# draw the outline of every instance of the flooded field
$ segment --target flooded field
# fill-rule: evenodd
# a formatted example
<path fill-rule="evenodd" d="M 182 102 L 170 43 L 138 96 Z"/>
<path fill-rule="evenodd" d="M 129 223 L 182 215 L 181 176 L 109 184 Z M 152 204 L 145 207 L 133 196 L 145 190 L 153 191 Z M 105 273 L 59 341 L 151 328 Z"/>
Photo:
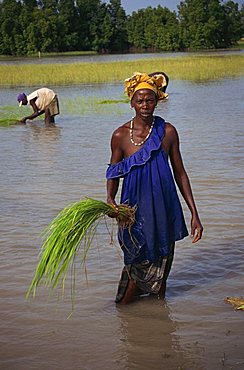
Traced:
<path fill-rule="evenodd" d="M 0 196 L 0 241 L 1 281 L 0 368 L 4 370 L 88 370 L 99 369 L 122 370 L 175 369 L 193 370 L 244 369 L 244 312 L 236 311 L 223 300 L 228 296 L 244 296 L 243 246 L 243 158 L 244 78 L 210 83 L 194 84 L 178 81 L 171 81 L 168 89 L 169 100 L 159 105 L 155 113 L 174 124 L 179 132 L 184 163 L 190 177 L 195 198 L 204 227 L 203 241 L 193 246 L 189 238 L 177 243 L 175 258 L 168 283 L 168 288 L 165 301 L 146 298 L 124 307 L 115 306 L 114 300 L 123 263 L 116 247 L 112 245 L 106 227 L 102 225 L 87 260 L 87 282 L 84 272 L 77 267 L 75 309 L 71 316 L 71 302 L 68 278 L 64 298 L 56 291 L 50 298 L 44 289 L 38 290 L 35 300 L 25 301 L 25 294 L 33 276 L 41 243 L 40 233 L 64 206 L 87 196 L 105 200 L 105 173 L 110 156 L 110 138 L 114 129 L 131 118 L 132 111 L 127 103 L 101 104 L 102 100 L 123 99 L 124 84 L 109 84 L 56 87 L 60 102 L 61 115 L 56 119 L 56 127 L 46 129 L 41 118 L 22 126 L 1 127 Z M 18 88 L 0 89 L 0 106 L 16 112 Z M 184 210 L 188 226 L 190 221 L 188 211 L 184 204 Z"/>

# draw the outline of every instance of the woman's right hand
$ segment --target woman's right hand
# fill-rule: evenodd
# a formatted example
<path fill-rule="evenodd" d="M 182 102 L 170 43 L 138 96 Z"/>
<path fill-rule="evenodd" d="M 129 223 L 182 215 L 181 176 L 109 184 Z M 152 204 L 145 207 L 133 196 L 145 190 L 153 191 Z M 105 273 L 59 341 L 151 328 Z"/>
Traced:
<path fill-rule="evenodd" d="M 107 199 L 107 203 L 112 205 L 114 208 L 114 213 L 110 213 L 108 216 L 112 218 L 116 218 L 118 215 L 119 210 L 118 206 L 114 200 L 112 199 Z"/>

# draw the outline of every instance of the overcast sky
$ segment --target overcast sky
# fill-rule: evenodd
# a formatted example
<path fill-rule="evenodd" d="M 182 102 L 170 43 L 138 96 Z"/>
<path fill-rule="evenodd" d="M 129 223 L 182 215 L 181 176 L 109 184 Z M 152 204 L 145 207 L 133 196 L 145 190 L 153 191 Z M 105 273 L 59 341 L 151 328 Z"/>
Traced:
<path fill-rule="evenodd" d="M 132 13 L 132 11 L 136 11 L 139 9 L 145 8 L 149 6 L 153 7 L 157 7 L 159 5 L 163 6 L 161 7 L 166 7 L 173 11 L 173 10 L 177 11 L 177 5 L 180 4 L 180 0 L 121 0 L 121 4 L 127 15 Z M 239 5 L 244 4 L 244 0 L 234 0 L 235 3 L 236 1 Z"/>

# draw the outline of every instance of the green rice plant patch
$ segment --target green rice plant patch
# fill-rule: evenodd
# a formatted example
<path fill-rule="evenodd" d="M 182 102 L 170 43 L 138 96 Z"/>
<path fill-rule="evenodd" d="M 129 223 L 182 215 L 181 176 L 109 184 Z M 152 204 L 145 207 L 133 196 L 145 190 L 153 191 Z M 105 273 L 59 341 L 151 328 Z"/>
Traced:
<path fill-rule="evenodd" d="M 83 116 L 90 112 L 92 112 L 100 115 L 105 114 L 114 114 L 119 115 L 123 114 L 123 107 L 119 104 L 123 104 L 128 101 L 126 99 L 110 100 L 100 100 L 93 96 L 79 96 L 75 98 L 63 98 L 62 103 L 62 113 L 73 115 Z"/>
<path fill-rule="evenodd" d="M 0 125 L 1 127 L 5 127 L 17 124 L 21 123 L 20 122 L 21 117 L 14 112 L 14 110 L 10 110 L 10 107 L 1 107 L 0 116 Z"/>
<path fill-rule="evenodd" d="M 21 109 L 18 105 L 16 106 L 1 106 L 0 109 L 0 126 L 5 127 L 17 124 L 21 124 L 20 119 L 27 115 L 28 115 L 31 110 L 29 106 L 28 107 L 22 106 Z"/>
<path fill-rule="evenodd" d="M 128 103 L 129 101 L 129 99 L 122 99 L 120 100 L 104 100 L 98 101 L 98 104 L 113 104 L 124 103 Z"/>
<path fill-rule="evenodd" d="M 209 54 L 205 54 L 194 56 L 177 56 L 169 58 L 161 57 L 136 60 L 131 61 L 101 62 L 85 63 L 87 62 L 75 63 L 31 64 L 5 65 L 0 65 L 0 86 L 28 86 L 47 85 L 54 86 L 83 84 L 112 83 L 122 82 L 136 71 L 151 72 L 157 70 L 165 71 L 170 77 L 170 79 L 185 80 L 194 82 L 205 81 L 215 81 L 220 79 L 233 78 L 238 78 L 244 75 L 244 55 L 235 55 Z"/>
<path fill-rule="evenodd" d="M 0 119 L 0 126 L 3 127 L 9 126 L 17 124 L 19 124 L 18 120 L 9 118 L 3 118 L 5 119 Z"/>

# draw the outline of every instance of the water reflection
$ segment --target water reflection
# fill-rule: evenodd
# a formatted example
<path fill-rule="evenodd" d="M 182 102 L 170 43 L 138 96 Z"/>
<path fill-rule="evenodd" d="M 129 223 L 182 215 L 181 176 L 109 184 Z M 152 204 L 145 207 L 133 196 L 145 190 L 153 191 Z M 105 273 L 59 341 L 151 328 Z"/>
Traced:
<path fill-rule="evenodd" d="M 23 144 L 19 150 L 23 153 L 22 158 L 23 160 L 28 161 L 29 165 L 25 170 L 25 175 L 29 175 L 29 168 L 31 168 L 31 172 L 36 175 L 40 174 L 45 167 L 45 175 L 53 168 L 57 162 L 59 156 L 60 144 L 62 136 L 61 134 L 62 130 L 61 128 L 55 125 L 46 125 L 41 121 L 36 121 L 19 128 L 22 129 L 21 135 Z M 24 164 L 23 167 L 27 167 Z M 42 181 L 46 182 L 44 179 Z"/>
<path fill-rule="evenodd" d="M 120 354 L 121 358 L 124 362 L 124 369 L 137 369 L 144 370 L 153 369 L 177 369 L 194 368 L 190 364 L 186 354 L 179 346 L 178 340 L 174 333 L 176 330 L 176 323 L 172 320 L 170 311 L 165 301 L 159 300 L 154 297 L 147 297 L 129 306 L 117 306 L 118 317 L 120 321 L 121 349 Z"/>
<path fill-rule="evenodd" d="M 61 128 L 54 124 L 45 125 L 45 124 L 40 125 L 40 124 L 33 123 L 29 125 L 29 126 L 31 130 L 34 140 L 36 140 L 40 142 L 51 143 L 51 142 L 59 140 L 61 136 Z"/>

